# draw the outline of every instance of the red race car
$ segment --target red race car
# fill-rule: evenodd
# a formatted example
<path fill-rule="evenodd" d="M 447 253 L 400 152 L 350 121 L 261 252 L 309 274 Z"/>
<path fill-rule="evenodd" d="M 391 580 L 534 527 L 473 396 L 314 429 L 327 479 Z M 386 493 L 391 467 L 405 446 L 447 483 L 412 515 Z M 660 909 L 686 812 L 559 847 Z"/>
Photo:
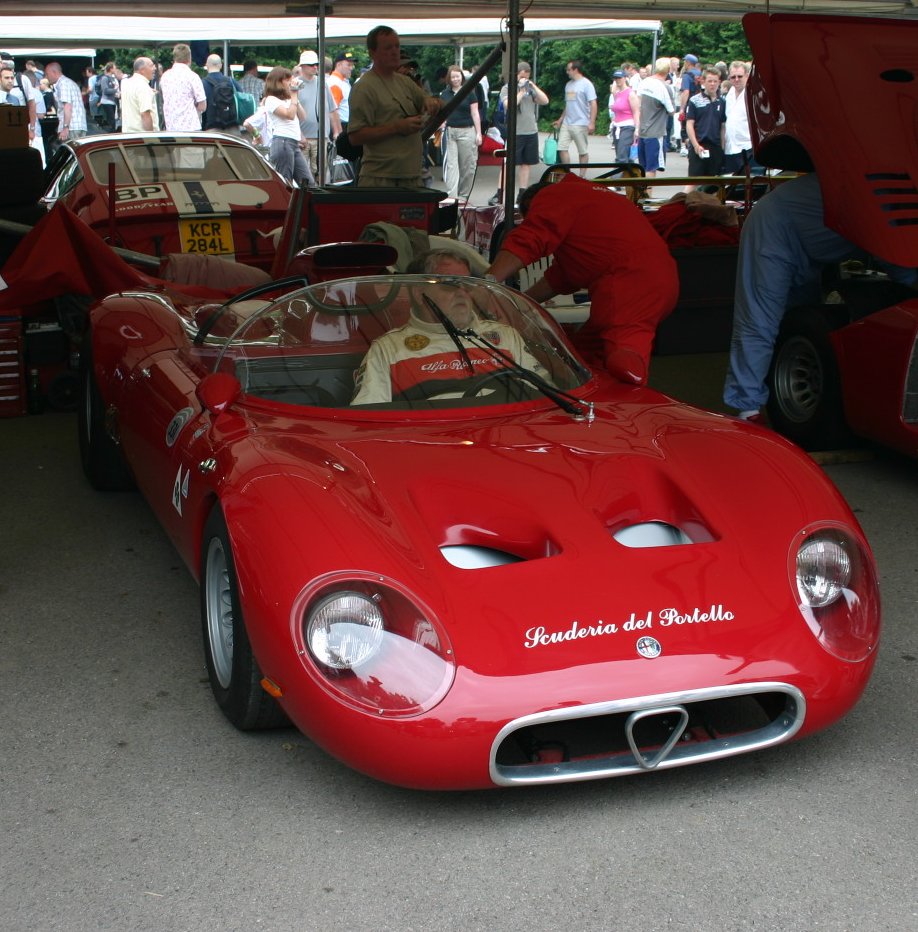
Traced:
<path fill-rule="evenodd" d="M 918 73 L 914 51 L 918 44 L 918 21 L 862 17 L 748 14 L 742 21 L 756 62 L 747 86 L 753 143 L 758 161 L 775 168 L 818 173 L 826 225 L 875 258 L 907 268 L 918 266 L 918 149 L 915 130 L 918 111 Z M 854 433 L 918 457 L 918 299 L 912 289 L 896 284 L 880 269 L 869 265 L 844 266 L 825 281 L 826 303 L 790 309 L 782 322 L 769 377 L 769 419 L 781 432 L 810 449 L 836 446 Z M 850 81 L 851 61 L 858 61 L 858 80 Z"/>
<path fill-rule="evenodd" d="M 80 445 L 84 471 L 98 489 L 138 485 L 200 585 L 203 640 L 213 696 L 230 721 L 244 730 L 290 722 L 340 760 L 383 781 L 430 789 L 507 786 L 593 779 L 674 767 L 769 747 L 829 726 L 856 704 L 870 676 L 879 640 L 880 608 L 874 562 L 858 522 L 828 479 L 798 448 L 753 425 L 684 406 L 648 388 L 627 387 L 584 367 L 546 312 L 520 293 L 481 280 L 438 276 L 363 276 L 298 287 L 274 281 L 223 303 L 198 305 L 174 292 L 111 295 L 94 308 L 82 355 Z"/>
<path fill-rule="evenodd" d="M 158 257 L 174 253 L 194 253 L 224 257 L 269 271 L 275 255 L 273 232 L 283 226 L 292 190 L 285 181 L 252 146 L 238 138 L 214 133 L 157 134 L 116 134 L 87 137 L 63 144 L 48 166 L 49 184 L 44 200 L 49 205 L 62 200 L 82 221 L 113 245 Z"/>

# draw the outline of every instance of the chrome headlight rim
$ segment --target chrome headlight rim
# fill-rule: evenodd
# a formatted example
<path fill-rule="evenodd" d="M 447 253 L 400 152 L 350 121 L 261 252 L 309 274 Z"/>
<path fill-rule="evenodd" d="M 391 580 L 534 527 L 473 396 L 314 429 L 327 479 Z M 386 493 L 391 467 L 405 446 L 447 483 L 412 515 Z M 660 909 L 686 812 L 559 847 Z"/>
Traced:
<path fill-rule="evenodd" d="M 881 622 L 879 590 L 876 568 L 869 546 L 863 536 L 851 525 L 835 521 L 820 521 L 806 526 L 795 536 L 788 554 L 789 583 L 800 614 L 821 647 L 836 659 L 851 663 L 859 663 L 875 656 L 879 641 Z M 808 580 L 801 580 L 801 562 L 805 574 L 808 569 L 818 578 L 822 572 L 818 566 L 820 560 L 824 561 L 825 577 Z"/>
<path fill-rule="evenodd" d="M 365 571 L 351 570 L 326 574 L 313 580 L 294 600 L 290 618 L 292 639 L 303 668 L 326 693 L 354 708 L 378 718 L 387 717 L 404 718 L 423 714 L 441 702 L 452 686 L 456 673 L 456 664 L 451 644 L 443 625 L 426 604 L 405 586 L 391 577 Z M 336 667 L 322 662 L 313 650 L 309 636 L 310 622 L 317 617 L 317 609 L 332 604 L 343 595 L 360 598 L 379 606 L 382 617 L 381 639 L 354 664 Z M 397 611 L 392 615 L 393 605 L 402 612 Z"/>

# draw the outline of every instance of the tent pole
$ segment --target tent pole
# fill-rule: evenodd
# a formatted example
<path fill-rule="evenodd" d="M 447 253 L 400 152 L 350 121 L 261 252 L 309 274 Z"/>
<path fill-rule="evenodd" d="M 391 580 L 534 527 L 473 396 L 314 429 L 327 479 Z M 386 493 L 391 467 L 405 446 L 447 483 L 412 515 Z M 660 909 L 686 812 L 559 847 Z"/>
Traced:
<path fill-rule="evenodd" d="M 513 228 L 516 180 L 516 139 L 517 109 L 514 105 L 518 65 L 519 41 L 524 25 L 519 13 L 519 0 L 509 0 L 508 16 L 509 52 L 506 77 L 508 90 L 507 113 L 507 132 L 503 195 L 504 205 L 503 236 Z"/>
<path fill-rule="evenodd" d="M 315 180 L 318 187 L 324 187 L 325 183 L 328 142 L 328 135 L 325 130 L 326 112 L 326 86 L 325 61 L 326 51 L 325 32 L 326 0 L 320 0 L 319 6 L 316 32 L 317 36 L 317 54 L 319 62 L 317 77 L 319 84 L 317 91 L 318 108 L 317 113 L 318 126 L 317 133 L 317 176 Z"/>

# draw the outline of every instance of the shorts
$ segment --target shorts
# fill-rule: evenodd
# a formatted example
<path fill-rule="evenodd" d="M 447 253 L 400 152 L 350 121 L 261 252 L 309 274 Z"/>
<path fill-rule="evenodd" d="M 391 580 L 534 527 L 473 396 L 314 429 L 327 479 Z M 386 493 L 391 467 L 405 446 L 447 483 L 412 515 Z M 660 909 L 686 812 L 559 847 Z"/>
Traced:
<path fill-rule="evenodd" d="M 574 125 L 562 123 L 559 134 L 558 143 L 558 151 L 565 151 L 569 150 L 573 141 L 580 156 L 584 156 L 588 155 L 588 127 L 585 125 Z"/>
<path fill-rule="evenodd" d="M 535 165 L 540 163 L 539 144 L 539 138 L 538 133 L 517 136 L 516 145 L 516 165 Z"/>
<path fill-rule="evenodd" d="M 665 171 L 665 150 L 663 137 L 649 138 L 640 137 L 638 142 L 639 150 L 639 162 L 644 171 Z"/>

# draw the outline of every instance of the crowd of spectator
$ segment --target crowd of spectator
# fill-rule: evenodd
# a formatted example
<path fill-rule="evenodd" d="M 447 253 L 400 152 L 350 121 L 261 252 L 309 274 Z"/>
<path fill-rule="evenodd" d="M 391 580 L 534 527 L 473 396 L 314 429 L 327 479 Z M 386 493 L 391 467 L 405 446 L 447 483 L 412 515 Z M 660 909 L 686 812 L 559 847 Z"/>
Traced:
<path fill-rule="evenodd" d="M 78 82 L 65 75 L 58 61 L 47 62 L 43 68 L 30 58 L 19 72 L 5 55 L 13 83 L 8 90 L 0 79 L 0 101 L 29 107 L 30 138 L 45 158 L 59 142 L 91 132 L 215 131 L 247 135 L 289 179 L 312 185 L 318 174 L 320 149 L 338 141 L 355 174 L 360 153 L 348 140 L 352 87 L 372 66 L 345 50 L 324 59 L 325 100 L 320 108 L 319 57 L 307 48 L 290 68 L 260 69 L 256 60 L 244 61 L 238 80 L 229 75 L 219 54 L 208 55 L 202 72 L 194 67 L 189 44 L 178 43 L 172 51 L 172 65 L 167 70 L 147 56 L 136 59 L 129 75 L 112 61 L 98 72 L 87 66 Z M 517 113 L 517 165 L 520 190 L 528 183 L 531 167 L 539 163 L 539 109 L 552 107 L 557 138 L 557 159 L 564 164 L 574 160 L 583 175 L 589 162 L 589 137 L 595 134 L 603 104 L 608 114 L 609 162 L 638 162 L 650 178 L 663 169 L 669 152 L 687 156 L 689 177 L 758 169 L 752 158 L 744 95 L 750 64 L 744 61 L 704 63 L 692 52 L 642 65 L 627 61 L 611 72 L 607 95 L 598 95 L 594 81 L 577 58 L 567 62 L 563 100 L 554 102 L 534 81 L 530 64 L 520 61 L 514 91 Z M 504 83 L 491 112 L 486 78 L 479 89 L 448 115 L 436 142 L 425 148 L 419 169 L 421 184 L 431 184 L 431 165 L 441 164 L 450 195 L 469 197 L 481 147 L 502 145 L 511 82 Z M 400 52 L 396 72 L 416 84 L 426 97 L 440 96 L 442 105 L 450 102 L 470 73 L 456 65 L 439 69 L 430 85 L 419 72 L 417 62 Z M 240 113 L 235 100 L 249 94 L 252 112 Z M 328 149 L 325 162 L 335 162 L 335 151 Z M 324 108 L 324 126 L 320 132 L 319 115 Z"/>

